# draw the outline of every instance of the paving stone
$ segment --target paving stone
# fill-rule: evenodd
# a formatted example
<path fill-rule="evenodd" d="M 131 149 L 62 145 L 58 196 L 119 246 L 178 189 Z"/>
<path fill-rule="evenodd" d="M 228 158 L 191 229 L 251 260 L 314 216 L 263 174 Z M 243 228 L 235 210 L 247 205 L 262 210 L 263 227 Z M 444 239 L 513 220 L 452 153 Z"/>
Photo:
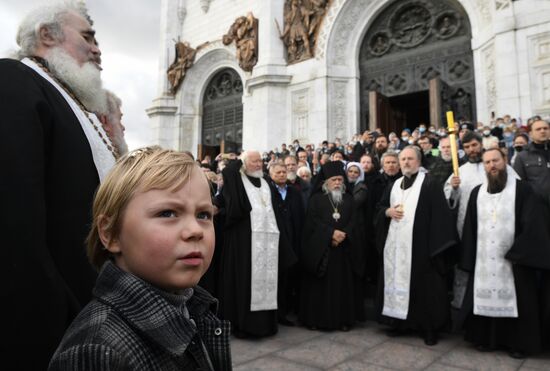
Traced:
<path fill-rule="evenodd" d="M 331 341 L 330 339 L 322 338 L 317 338 L 294 346 L 288 349 L 283 350 L 276 353 L 279 356 L 289 360 L 314 366 L 314 367 L 329 368 L 344 361 L 360 352 L 361 348 L 351 345 L 346 345 Z"/>
<path fill-rule="evenodd" d="M 330 369 L 329 371 L 390 371 L 394 369 L 392 369 L 381 366 L 355 360 L 350 360 L 338 365 L 335 367 Z"/>
<path fill-rule="evenodd" d="M 274 337 L 279 341 L 285 342 L 290 344 L 294 344 L 303 342 L 323 335 L 325 333 L 318 331 L 313 331 L 300 327 L 279 326 L 278 334 Z"/>
<path fill-rule="evenodd" d="M 439 361 L 444 364 L 473 370 L 492 371 L 490 370 L 498 371 L 517 370 L 522 365 L 523 361 L 514 359 L 510 357 L 504 352 L 480 352 L 472 348 L 466 347 L 457 347 L 444 355 Z"/>
<path fill-rule="evenodd" d="M 253 371 L 260 370 L 264 371 L 269 370 L 292 371 L 318 371 L 322 370 L 322 369 L 296 363 L 282 358 L 271 356 L 267 356 L 241 365 L 233 368 L 236 371 Z"/>
<path fill-rule="evenodd" d="M 453 366 L 446 365 L 438 362 L 434 362 L 423 371 L 460 371 L 469 370 L 467 369 L 461 368 Z"/>
<path fill-rule="evenodd" d="M 289 345 L 274 338 L 270 338 L 259 340 L 248 340 L 231 338 L 231 349 L 233 365 L 238 365 L 258 358 L 288 347 Z"/>
<path fill-rule="evenodd" d="M 388 340 L 389 339 L 386 335 L 375 329 L 365 328 L 358 328 L 352 330 L 348 332 L 334 332 L 325 336 L 329 340 L 352 345 L 359 347 L 363 349 L 368 349 Z"/>
<path fill-rule="evenodd" d="M 537 356 L 526 359 L 522 366 L 522 370 L 523 368 L 524 367 L 533 369 L 546 370 L 550 370 L 550 355 L 549 353 Z"/>
<path fill-rule="evenodd" d="M 360 360 L 378 365 L 400 370 L 420 370 L 426 367 L 440 357 L 441 353 L 433 350 L 390 341 L 387 341 L 371 349 L 363 355 L 361 355 Z"/>
<path fill-rule="evenodd" d="M 455 335 L 447 334 L 440 334 L 439 340 L 437 344 L 433 346 L 429 346 L 424 343 L 424 339 L 419 335 L 411 334 L 412 335 L 406 334 L 408 335 L 398 336 L 392 339 L 393 343 L 394 342 L 402 343 L 425 348 L 441 352 L 446 352 L 454 348 L 463 343 L 464 342 Z"/>

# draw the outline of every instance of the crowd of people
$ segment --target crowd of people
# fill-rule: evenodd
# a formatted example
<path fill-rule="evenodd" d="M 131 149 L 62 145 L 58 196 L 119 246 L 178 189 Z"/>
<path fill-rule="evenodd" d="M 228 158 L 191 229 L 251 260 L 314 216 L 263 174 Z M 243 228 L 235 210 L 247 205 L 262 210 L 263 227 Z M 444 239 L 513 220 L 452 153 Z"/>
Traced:
<path fill-rule="evenodd" d="M 366 319 L 365 300 L 373 300 L 377 320 L 388 325 L 388 335 L 396 336 L 406 331 L 417 331 L 428 345 L 437 344 L 439 332 L 465 330 L 465 337 L 481 350 L 507 349 L 514 358 L 540 352 L 550 324 L 550 290 L 548 274 L 550 267 L 550 131 L 548 122 L 536 115 L 521 126 L 507 115 L 488 126 L 460 122 L 456 141 L 460 167 L 454 175 L 450 139 L 445 129 L 420 125 L 413 130 L 404 129 L 399 139 L 393 132 L 387 136 L 379 130 L 366 132 L 344 145 L 340 140 L 302 147 L 298 141 L 270 152 L 246 151 L 242 154 L 221 154 L 214 159 L 204 158 L 200 162 L 211 183 L 216 209 L 217 247 L 212 267 L 201 282 L 220 302 L 220 315 L 231 322 L 235 336 L 252 338 L 276 334 L 278 325 L 301 325 L 311 329 L 347 331 L 358 322 Z M 265 307 L 254 304 L 261 298 Z"/>
<path fill-rule="evenodd" d="M 540 352 L 550 333 L 550 131 L 548 121 L 533 116 L 524 126 L 507 116 L 487 126 L 461 122 L 457 143 L 461 160 L 457 175 L 453 171 L 450 139 L 444 129 L 421 124 L 415 129 L 386 135 L 379 130 L 367 131 L 345 144 L 339 140 L 301 147 L 299 142 L 263 153 L 252 150 L 196 160 L 189 154 L 152 146 L 127 153 L 120 100 L 101 86 L 101 54 L 89 14 L 81 2 L 42 5 L 23 19 L 16 38 L 20 47 L 16 58 L 0 60 L 1 152 L 4 164 L 0 188 L 3 278 L 6 284 L 1 293 L 7 317 L 2 344 L 6 364 L 22 370 L 184 369 L 231 370 L 230 336 L 257 338 L 276 334 L 279 326 L 304 326 L 312 330 L 346 331 L 367 318 L 364 300 L 374 300 L 375 319 L 387 325 L 389 337 L 415 330 L 429 346 L 437 343 L 440 331 L 465 331 L 465 338 L 482 351 L 504 348 L 515 358 Z"/>

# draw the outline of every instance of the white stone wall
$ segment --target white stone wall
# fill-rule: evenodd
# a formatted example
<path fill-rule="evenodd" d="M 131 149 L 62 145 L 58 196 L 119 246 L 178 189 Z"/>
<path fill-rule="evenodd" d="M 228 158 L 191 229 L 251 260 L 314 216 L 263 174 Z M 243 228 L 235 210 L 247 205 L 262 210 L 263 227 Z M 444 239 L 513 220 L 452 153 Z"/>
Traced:
<path fill-rule="evenodd" d="M 388 0 L 334 0 L 320 29 L 314 58 L 303 62 L 286 66 L 284 47 L 278 36 L 275 20 L 283 27 L 283 0 L 163 0 L 163 18 L 161 42 L 161 60 L 159 64 L 159 96 L 150 110 L 154 128 L 159 143 L 195 152 L 201 136 L 202 94 L 212 76 L 222 68 L 231 67 L 239 73 L 243 81 L 243 148 L 269 149 L 296 138 L 302 143 L 318 143 L 327 138 L 331 140 L 337 137 L 347 140 L 358 130 L 360 117 L 358 57 L 362 40 L 370 24 L 389 2 Z M 514 2 L 507 0 L 458 0 L 467 12 L 472 29 L 472 45 L 475 75 L 477 116 L 480 121 L 488 122 L 492 111 L 498 116 L 509 114 L 525 118 L 532 114 L 550 114 L 550 0 L 525 0 Z M 222 46 L 221 39 L 235 19 L 250 11 L 259 19 L 259 60 L 252 73 L 241 71 L 235 58 L 235 46 Z M 166 97 L 166 69 L 173 58 L 173 40 L 178 36 L 194 47 L 208 41 L 210 45 L 198 52 L 195 64 L 189 71 L 176 97 Z M 185 15 L 182 23 L 181 11 L 184 7 Z"/>

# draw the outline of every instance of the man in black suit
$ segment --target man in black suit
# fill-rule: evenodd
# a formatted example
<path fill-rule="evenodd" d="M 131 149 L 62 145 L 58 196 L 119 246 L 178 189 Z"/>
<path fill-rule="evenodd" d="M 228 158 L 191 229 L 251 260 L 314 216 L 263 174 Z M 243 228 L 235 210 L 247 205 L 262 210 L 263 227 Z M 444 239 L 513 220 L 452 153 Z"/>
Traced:
<path fill-rule="evenodd" d="M 31 12 L 22 22 L 17 35 L 17 41 L 21 48 L 17 60 L 0 59 L 0 107 L 2 113 L 0 127 L 0 157 L 3 165 L 0 189 L 2 250 L 0 258 L 3 287 L 0 293 L 5 312 L 1 347 L 7 356 L 3 360 L 4 364 L 17 365 L 18 369 L 45 369 L 65 330 L 79 311 L 90 299 L 96 273 L 87 260 L 84 246 L 91 219 L 91 205 L 95 189 L 114 163 L 117 153 L 98 119 L 92 112 L 105 112 L 106 101 L 100 78 L 100 54 L 87 11 L 82 3 L 65 3 L 61 5 L 49 4 Z M 20 349 L 30 350 L 30 357 L 21 357 Z"/>

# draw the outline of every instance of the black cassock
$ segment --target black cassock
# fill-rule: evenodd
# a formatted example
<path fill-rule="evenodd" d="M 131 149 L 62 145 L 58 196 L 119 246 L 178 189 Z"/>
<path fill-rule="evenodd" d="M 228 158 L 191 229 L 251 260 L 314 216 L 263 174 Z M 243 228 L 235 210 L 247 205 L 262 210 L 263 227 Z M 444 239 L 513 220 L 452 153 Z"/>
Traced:
<path fill-rule="evenodd" d="M 478 345 L 482 345 L 491 348 L 504 348 L 514 351 L 519 351 L 529 354 L 540 352 L 542 331 L 537 270 L 550 270 L 550 240 L 542 212 L 540 201 L 528 183 L 521 181 L 517 181 L 515 207 L 515 236 L 513 244 L 505 257 L 512 263 L 518 312 L 518 318 L 495 318 L 473 315 L 473 287 L 477 248 L 477 200 L 481 185 L 473 189 L 469 201 L 464 227 L 461 247 L 460 268 L 471 273 L 459 319 L 459 324 L 464 324 L 466 330 L 465 339 Z"/>
<path fill-rule="evenodd" d="M 391 183 L 387 186 L 380 202 L 376 218 L 376 225 L 379 231 L 377 246 L 381 259 L 380 275 L 378 281 L 377 297 L 375 302 L 377 312 L 380 316 L 379 322 L 391 325 L 396 328 L 417 330 L 425 332 L 440 330 L 448 324 L 450 312 L 446 283 L 446 276 L 453 260 L 457 238 L 454 220 L 445 198 L 442 187 L 427 174 L 422 185 L 416 210 L 413 229 L 412 254 L 410 288 L 410 298 L 407 319 L 403 320 L 388 317 L 381 315 L 384 303 L 384 277 L 383 254 L 391 218 L 386 217 L 385 210 L 390 207 Z M 416 173 L 412 178 L 416 179 Z"/>
<path fill-rule="evenodd" d="M 231 321 L 233 333 L 257 337 L 273 335 L 277 332 L 277 310 L 250 311 L 251 291 L 251 227 L 250 214 L 252 209 L 243 184 L 239 170 L 242 165 L 241 160 L 229 162 L 222 172 L 224 184 L 222 190 L 223 203 L 225 207 L 225 214 L 224 239 L 220 262 L 220 278 L 218 286 L 220 305 L 220 314 L 222 318 Z M 248 177 L 255 186 L 260 187 L 260 179 Z"/>
<path fill-rule="evenodd" d="M 266 180 L 270 185 L 272 197 L 272 203 L 278 227 L 280 233 L 279 238 L 278 295 L 277 294 L 278 314 L 279 319 L 287 319 L 284 317 L 297 307 L 296 298 L 299 283 L 298 280 L 299 274 L 297 264 L 297 258 L 300 250 L 301 238 L 304 220 L 303 198 L 301 192 L 288 184 L 285 201 L 271 180 Z"/>
<path fill-rule="evenodd" d="M 310 198 L 303 235 L 301 261 L 304 270 L 300 292 L 299 320 L 304 326 L 330 330 L 351 326 L 354 322 L 354 314 L 353 283 L 351 257 L 353 245 L 353 199 L 351 195 L 344 194 L 342 202 L 338 208 L 340 218 L 337 222 L 333 218 L 334 210 L 327 194 L 317 193 Z M 332 236 L 335 229 L 343 231 L 347 234 L 346 240 L 336 247 L 331 246 Z"/>

